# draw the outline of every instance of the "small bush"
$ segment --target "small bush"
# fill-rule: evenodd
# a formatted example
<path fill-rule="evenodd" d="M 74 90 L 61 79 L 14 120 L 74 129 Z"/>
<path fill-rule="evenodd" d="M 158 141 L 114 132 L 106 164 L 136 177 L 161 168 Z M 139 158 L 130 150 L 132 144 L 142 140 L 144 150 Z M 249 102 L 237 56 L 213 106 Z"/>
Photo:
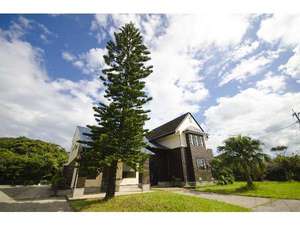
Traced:
<path fill-rule="evenodd" d="M 215 158 L 211 161 L 212 173 L 213 177 L 217 180 L 217 184 L 223 185 L 230 184 L 234 182 L 234 176 L 232 171 L 231 168 L 225 166 L 223 162 L 220 158 Z"/>
<path fill-rule="evenodd" d="M 53 176 L 51 180 L 51 187 L 54 192 L 54 195 L 57 195 L 57 191 L 60 190 L 65 189 L 67 185 L 66 184 L 66 179 L 64 178 L 62 173 L 60 172 L 59 172 Z"/>

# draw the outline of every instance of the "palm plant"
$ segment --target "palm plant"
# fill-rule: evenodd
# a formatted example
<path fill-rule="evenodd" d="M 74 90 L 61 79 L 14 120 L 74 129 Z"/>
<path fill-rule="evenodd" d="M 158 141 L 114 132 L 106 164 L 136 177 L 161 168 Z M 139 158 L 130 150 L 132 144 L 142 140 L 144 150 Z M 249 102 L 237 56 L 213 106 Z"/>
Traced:
<path fill-rule="evenodd" d="M 256 173 L 264 168 L 265 162 L 269 159 L 268 155 L 264 154 L 261 147 L 262 143 L 258 140 L 252 139 L 250 137 L 238 135 L 238 136 L 228 138 L 224 141 L 225 145 L 218 147 L 218 151 L 224 156 L 224 161 L 227 165 L 232 167 L 238 169 L 245 178 L 247 182 L 247 188 L 253 188 L 253 178 Z"/>

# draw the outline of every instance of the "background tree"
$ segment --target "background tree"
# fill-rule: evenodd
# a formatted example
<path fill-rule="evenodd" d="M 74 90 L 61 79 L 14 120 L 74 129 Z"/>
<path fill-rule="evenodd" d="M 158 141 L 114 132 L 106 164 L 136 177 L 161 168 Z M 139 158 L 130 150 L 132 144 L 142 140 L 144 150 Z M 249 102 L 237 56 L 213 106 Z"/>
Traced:
<path fill-rule="evenodd" d="M 285 156 L 283 155 L 279 155 L 273 159 L 268 164 L 266 174 L 266 179 L 270 180 L 279 181 L 286 181 L 295 180 L 300 181 L 300 156 L 298 155 Z"/>
<path fill-rule="evenodd" d="M 271 150 L 271 152 L 280 153 L 282 152 L 284 156 L 288 147 L 283 145 L 278 145 L 280 146 L 273 147 L 269 150 Z"/>
<path fill-rule="evenodd" d="M 63 165 L 67 160 L 67 153 L 61 146 L 39 140 L 34 140 L 24 137 L 19 137 L 17 138 L 0 138 L 0 184 L 12 184 L 16 185 L 37 184 L 41 181 L 50 182 L 53 176 L 62 170 Z"/>
<path fill-rule="evenodd" d="M 145 146 L 143 139 L 147 131 L 144 128 L 145 121 L 150 118 L 146 115 L 149 111 L 143 109 L 144 105 L 151 100 L 144 91 L 145 83 L 144 79 L 152 73 L 152 66 L 147 66 L 146 63 L 150 59 L 149 55 L 150 53 L 147 48 L 143 43 L 142 37 L 138 29 L 131 23 L 122 27 L 119 32 L 114 34 L 114 40 L 108 41 L 106 48 L 108 53 L 104 56 L 104 60 L 107 66 L 100 77 L 105 87 L 105 97 L 109 102 L 106 104 L 102 102 L 96 107 L 94 107 L 96 120 L 99 126 L 88 126 L 92 132 L 91 136 L 92 142 L 88 143 L 90 147 L 82 154 L 84 166 L 91 169 L 99 168 L 106 170 L 108 178 L 106 192 L 106 199 L 113 197 L 115 193 L 115 185 L 117 165 L 118 161 L 125 163 L 134 169 L 140 169 L 147 156 L 139 150 Z M 95 162 L 89 163 L 89 158 Z"/>
<path fill-rule="evenodd" d="M 252 189 L 253 185 L 253 178 L 255 174 L 258 171 L 264 168 L 264 163 L 270 158 L 265 154 L 264 154 L 261 148 L 262 143 L 258 140 L 251 139 L 250 137 L 240 135 L 235 137 L 231 137 L 225 140 L 225 146 L 218 146 L 218 151 L 223 154 L 224 160 L 226 164 L 231 166 L 240 170 L 241 173 L 245 178 L 247 182 L 247 187 Z"/>

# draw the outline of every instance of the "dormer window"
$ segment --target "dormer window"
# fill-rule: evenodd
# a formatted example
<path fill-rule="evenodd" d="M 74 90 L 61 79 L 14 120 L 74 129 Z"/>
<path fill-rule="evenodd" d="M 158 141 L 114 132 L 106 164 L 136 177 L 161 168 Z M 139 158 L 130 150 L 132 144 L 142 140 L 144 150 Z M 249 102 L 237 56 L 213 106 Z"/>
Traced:
<path fill-rule="evenodd" d="M 203 141 L 202 136 L 199 136 L 198 134 L 197 138 L 198 142 L 198 146 L 203 146 L 204 148 L 204 144 Z"/>
<path fill-rule="evenodd" d="M 193 139 L 193 135 L 191 134 L 187 135 L 189 136 L 189 139 L 190 145 L 194 145 Z"/>
<path fill-rule="evenodd" d="M 193 139 L 194 146 L 199 146 L 198 143 L 198 139 L 196 135 L 192 135 L 192 139 Z"/>
<path fill-rule="evenodd" d="M 189 136 L 190 145 L 196 146 L 200 146 L 204 147 L 204 142 L 202 136 L 193 134 L 192 134 L 187 135 Z"/>

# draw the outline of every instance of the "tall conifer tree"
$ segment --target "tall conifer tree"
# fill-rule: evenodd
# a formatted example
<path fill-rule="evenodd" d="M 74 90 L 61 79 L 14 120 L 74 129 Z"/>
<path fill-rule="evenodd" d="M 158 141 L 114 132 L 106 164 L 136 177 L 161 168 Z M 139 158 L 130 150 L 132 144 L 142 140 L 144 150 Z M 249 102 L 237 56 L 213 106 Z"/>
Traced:
<path fill-rule="evenodd" d="M 87 126 L 92 130 L 91 137 L 92 141 L 87 145 L 91 146 L 83 152 L 82 157 L 83 166 L 87 164 L 89 168 L 98 168 L 105 169 L 108 174 L 108 179 L 106 191 L 106 199 L 112 198 L 115 193 L 115 187 L 117 164 L 120 160 L 138 171 L 138 165 L 142 165 L 147 156 L 140 150 L 145 147 L 144 138 L 147 131 L 144 128 L 145 121 L 149 119 L 147 114 L 150 110 L 144 110 L 144 105 L 151 99 L 144 90 L 145 86 L 144 79 L 152 73 L 152 66 L 146 65 L 150 59 L 149 52 L 143 42 L 142 36 L 133 23 L 129 23 L 120 28 L 119 32 L 114 33 L 114 40 L 109 41 L 106 47 L 107 53 L 104 57 L 106 68 L 102 70 L 102 74 L 100 77 L 105 87 L 105 97 L 108 101 L 108 104 L 101 103 L 96 107 L 94 107 L 97 126 Z"/>

